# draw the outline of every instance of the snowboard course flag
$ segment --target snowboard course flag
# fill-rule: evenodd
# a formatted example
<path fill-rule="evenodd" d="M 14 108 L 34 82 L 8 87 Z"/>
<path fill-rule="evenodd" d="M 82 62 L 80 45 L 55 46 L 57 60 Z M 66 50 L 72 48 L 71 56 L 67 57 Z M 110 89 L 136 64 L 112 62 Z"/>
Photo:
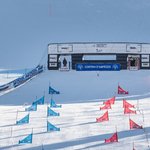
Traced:
<path fill-rule="evenodd" d="M 32 134 L 29 134 L 28 136 L 21 140 L 19 140 L 19 144 L 28 144 L 32 143 Z"/>
<path fill-rule="evenodd" d="M 111 109 L 111 104 L 109 103 L 107 104 L 103 105 L 105 106 L 100 107 L 100 110 Z"/>
<path fill-rule="evenodd" d="M 142 129 L 144 128 L 133 121 L 134 120 L 129 119 L 130 130 L 131 129 Z"/>
<path fill-rule="evenodd" d="M 16 122 L 17 125 L 25 124 L 29 123 L 29 114 L 27 115 L 23 118 L 21 120 L 17 121 Z"/>
<path fill-rule="evenodd" d="M 51 99 L 50 103 L 50 107 L 57 108 L 61 108 L 62 106 L 61 105 L 57 105 L 53 99 Z"/>
<path fill-rule="evenodd" d="M 130 92 L 126 91 L 118 85 L 118 94 L 130 94 L 128 93 Z"/>
<path fill-rule="evenodd" d="M 31 106 L 25 109 L 25 111 L 37 111 L 37 104 L 32 104 Z"/>
<path fill-rule="evenodd" d="M 124 114 L 136 114 L 136 111 L 134 110 L 132 110 L 127 107 L 125 107 L 124 110 Z"/>
<path fill-rule="evenodd" d="M 123 100 L 123 108 L 134 108 L 134 105 L 133 105 L 129 103 L 125 100 Z"/>
<path fill-rule="evenodd" d="M 118 136 L 117 132 L 113 134 L 110 138 L 106 139 L 105 138 L 105 143 L 107 143 L 118 142 Z"/>
<path fill-rule="evenodd" d="M 107 121 L 109 120 L 108 113 L 108 111 L 107 111 L 103 114 L 104 115 L 99 118 L 96 118 L 96 122 L 100 122 Z"/>
<path fill-rule="evenodd" d="M 60 94 L 60 92 L 54 89 L 50 86 L 49 87 L 49 94 Z"/>
<path fill-rule="evenodd" d="M 32 105 L 43 105 L 44 103 L 44 96 L 39 99 L 33 102 Z"/>
<path fill-rule="evenodd" d="M 108 100 L 103 103 L 105 104 L 114 104 L 115 102 L 115 96 L 113 97 Z"/>
<path fill-rule="evenodd" d="M 59 115 L 61 114 L 57 113 L 48 107 L 47 110 L 47 116 L 61 116 Z"/>
<path fill-rule="evenodd" d="M 47 132 L 52 131 L 60 131 L 60 128 L 58 128 L 50 123 L 50 122 L 47 121 Z"/>

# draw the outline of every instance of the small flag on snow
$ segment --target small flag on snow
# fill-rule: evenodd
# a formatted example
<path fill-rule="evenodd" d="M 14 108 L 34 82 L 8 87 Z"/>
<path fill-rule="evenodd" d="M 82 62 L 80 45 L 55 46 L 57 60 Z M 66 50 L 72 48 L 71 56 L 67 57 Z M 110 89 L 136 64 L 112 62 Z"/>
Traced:
<path fill-rule="evenodd" d="M 114 104 L 115 102 L 115 96 L 111 98 L 104 102 L 104 104 Z"/>
<path fill-rule="evenodd" d="M 43 105 L 44 103 L 44 96 L 39 99 L 33 102 L 32 105 Z"/>
<path fill-rule="evenodd" d="M 100 110 L 109 109 L 111 109 L 111 104 L 109 103 L 107 104 L 103 105 L 105 106 L 100 107 Z"/>
<path fill-rule="evenodd" d="M 47 110 L 47 116 L 59 116 L 61 114 L 57 113 L 48 107 Z"/>
<path fill-rule="evenodd" d="M 50 103 L 50 107 L 59 108 L 61 108 L 61 105 L 57 105 L 53 99 L 51 99 Z"/>
<path fill-rule="evenodd" d="M 133 120 L 129 119 L 130 130 L 131 129 L 141 129 L 144 128 L 133 121 Z"/>
<path fill-rule="evenodd" d="M 28 136 L 21 140 L 19 140 L 19 144 L 25 144 L 32 143 L 32 133 L 28 135 Z"/>
<path fill-rule="evenodd" d="M 29 123 L 29 114 L 25 116 L 25 117 L 18 121 L 16 121 L 16 124 L 19 125 Z"/>
<path fill-rule="evenodd" d="M 52 131 L 60 131 L 60 128 L 58 128 L 50 123 L 50 122 L 47 121 L 47 132 Z"/>
<path fill-rule="evenodd" d="M 134 105 L 133 105 L 129 103 L 125 100 L 123 100 L 123 108 L 127 108 L 126 107 L 130 108 L 134 108 Z"/>
<path fill-rule="evenodd" d="M 110 138 L 106 139 L 105 138 L 105 143 L 107 143 L 118 142 L 118 136 L 117 132 L 113 134 Z"/>
<path fill-rule="evenodd" d="M 31 106 L 25 109 L 25 111 L 37 111 L 37 104 L 32 104 Z"/>
<path fill-rule="evenodd" d="M 50 86 L 49 87 L 49 94 L 60 94 L 60 92 L 54 89 Z"/>
<path fill-rule="evenodd" d="M 128 94 L 130 92 L 126 91 L 118 85 L 118 94 Z"/>
<path fill-rule="evenodd" d="M 109 120 L 108 113 L 108 111 L 107 111 L 103 114 L 104 115 L 99 118 L 96 118 L 96 122 L 100 122 L 107 121 Z"/>
<path fill-rule="evenodd" d="M 127 107 L 125 107 L 124 110 L 124 114 L 136 114 L 136 111 L 134 110 L 132 110 Z"/>

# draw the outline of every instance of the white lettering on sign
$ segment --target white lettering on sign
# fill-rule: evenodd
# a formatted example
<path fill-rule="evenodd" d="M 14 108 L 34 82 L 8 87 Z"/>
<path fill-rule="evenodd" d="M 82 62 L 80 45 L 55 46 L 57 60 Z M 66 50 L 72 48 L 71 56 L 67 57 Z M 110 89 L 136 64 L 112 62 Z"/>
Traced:
<path fill-rule="evenodd" d="M 141 58 L 141 62 L 149 62 L 149 55 L 142 55 Z"/>
<path fill-rule="evenodd" d="M 49 55 L 49 62 L 57 62 L 57 55 Z"/>
<path fill-rule="evenodd" d="M 142 44 L 126 44 L 126 51 L 129 52 L 141 52 L 141 48 L 142 50 L 141 45 Z"/>
<path fill-rule="evenodd" d="M 49 67 L 57 67 L 57 63 L 49 63 Z"/>
<path fill-rule="evenodd" d="M 57 51 L 62 53 L 66 53 L 71 52 L 73 51 L 73 47 L 72 44 L 59 44 L 57 48 Z"/>
<path fill-rule="evenodd" d="M 142 63 L 142 67 L 149 67 L 150 65 L 149 63 Z"/>

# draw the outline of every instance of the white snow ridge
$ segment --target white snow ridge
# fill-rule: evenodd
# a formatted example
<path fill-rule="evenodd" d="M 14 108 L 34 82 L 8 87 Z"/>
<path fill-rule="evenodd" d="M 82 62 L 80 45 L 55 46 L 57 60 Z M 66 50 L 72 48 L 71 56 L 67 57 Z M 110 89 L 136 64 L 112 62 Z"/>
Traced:
<path fill-rule="evenodd" d="M 149 110 L 150 102 L 150 71 L 145 70 L 131 71 L 126 70 L 107 72 L 84 72 L 70 71 L 66 72 L 54 71 L 48 71 L 46 70 L 22 86 L 4 95 L 0 96 L 0 150 L 17 150 L 21 149 L 40 150 L 114 150 L 148 150 L 150 145 L 149 141 L 150 135 L 150 108 Z M 103 102 L 113 97 L 114 95 L 116 98 L 115 103 L 111 105 L 111 109 L 108 109 L 109 119 L 108 121 L 96 122 L 96 118 L 101 117 L 108 110 L 100 110 L 100 107 L 104 106 Z M 52 98 L 57 104 L 61 104 L 63 106 L 58 108 L 57 107 L 51 108 L 53 111 L 59 113 L 61 116 L 47 116 L 47 107 L 50 107 L 50 102 Z M 25 111 L 34 101 L 38 101 L 43 95 L 45 101 L 44 105 L 37 105 L 37 111 Z M 136 111 L 136 114 L 124 114 L 123 99 L 127 100 L 127 102 L 135 106 L 129 109 Z M 129 95 L 117 95 L 117 89 L 118 83 L 125 89 L 129 91 Z M 118 142 L 105 143 L 105 139 L 109 139 L 116 131 L 118 135 Z M 130 130 L 129 119 L 131 119 L 144 128 L 141 129 L 134 128 Z M 47 122 L 49 122 L 56 127 L 61 129 L 59 131 L 47 131 Z M 29 114 L 29 123 L 23 123 L 17 126 L 16 121 L 20 120 Z M 48 94 L 49 85 L 61 93 L 57 95 L 53 94 L 53 95 Z M 25 140 L 25 144 L 19 144 L 19 140 L 22 140 L 32 133 L 32 139 Z M 7 83 L 6 78 L 3 81 L 4 75 L 2 75 L 0 80 Z"/>

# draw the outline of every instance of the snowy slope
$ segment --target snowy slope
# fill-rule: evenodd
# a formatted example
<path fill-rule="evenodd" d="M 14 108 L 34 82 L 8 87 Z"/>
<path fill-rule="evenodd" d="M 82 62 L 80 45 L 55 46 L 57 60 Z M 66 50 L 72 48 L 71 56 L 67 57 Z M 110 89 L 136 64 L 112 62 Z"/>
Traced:
<path fill-rule="evenodd" d="M 47 102 L 50 98 L 50 95 L 48 93 L 48 89 L 49 83 L 55 89 L 60 91 L 61 93 L 60 95 L 54 96 L 54 99 L 58 101 L 60 103 L 80 102 L 84 101 L 85 102 L 90 101 L 94 99 L 106 99 L 115 95 L 117 91 L 117 88 L 118 82 L 124 89 L 129 90 L 129 95 L 130 97 L 134 97 L 140 95 L 144 95 L 141 97 L 147 97 L 150 93 L 150 74 L 149 76 L 150 71 L 144 71 L 140 70 L 142 71 L 130 71 L 108 72 L 83 72 L 71 71 L 67 72 L 53 71 L 47 71 L 39 75 L 30 82 L 29 82 L 23 86 L 12 92 L 0 97 L 0 104 L 9 105 L 22 105 L 25 103 L 31 104 L 31 103 L 36 97 L 38 98 L 44 95 L 45 95 Z M 99 76 L 97 76 L 97 73 L 99 73 Z"/>
<path fill-rule="evenodd" d="M 27 113 L 22 111 L 25 109 L 21 106 L 16 107 L 10 106 L 1 106 L 0 113 L 1 117 L 0 138 L 0 145 L 1 149 L 32 149 L 38 150 L 42 149 L 42 143 L 44 147 L 44 150 L 55 149 L 67 150 L 74 149 L 78 150 L 83 149 L 93 149 L 102 150 L 115 149 L 117 150 L 132 149 L 133 142 L 137 150 L 144 150 L 148 149 L 149 142 L 146 137 L 148 135 L 149 138 L 150 127 L 149 129 L 150 124 L 149 117 L 150 113 L 149 106 L 150 102 L 149 99 L 143 99 L 139 100 L 139 109 L 144 111 L 144 123 L 143 120 L 142 114 L 138 111 L 136 115 L 131 115 L 129 116 L 139 124 L 144 126 L 145 131 L 142 129 L 129 130 L 129 121 L 128 123 L 129 115 L 123 115 L 122 101 L 118 101 L 113 105 L 111 110 L 109 110 L 109 116 L 110 120 L 102 123 L 96 123 L 96 117 L 102 116 L 105 111 L 100 111 L 99 106 L 103 103 L 99 102 L 85 103 L 68 104 L 64 104 L 62 108 L 53 109 L 56 111 L 61 113 L 59 117 L 48 117 L 48 120 L 56 126 L 61 128 L 61 132 L 54 132 L 46 133 L 46 120 L 47 122 L 46 111 L 47 105 L 39 106 L 37 112 L 30 112 L 30 123 L 26 125 L 14 125 L 16 120 L 16 113 L 17 109 L 19 110 L 18 114 L 19 118 L 23 117 Z M 33 144 L 18 145 L 18 141 L 23 138 L 27 135 L 31 133 L 33 127 Z M 119 142 L 110 144 L 104 144 L 104 139 L 109 138 L 116 130 L 116 126 L 118 132 Z M 130 100 L 129 102 L 136 105 L 138 101 Z M 12 129 L 12 137 L 11 134 L 11 127 Z"/>
<path fill-rule="evenodd" d="M 111 149 L 119 150 L 128 149 L 132 149 L 133 143 L 134 141 L 135 149 L 140 150 L 147 150 L 149 143 L 150 122 L 149 119 L 150 111 L 149 107 L 150 103 L 150 91 L 149 93 L 150 85 L 150 80 L 149 71 L 131 71 L 109 72 L 80 72 L 72 71 L 68 72 L 50 71 L 46 71 L 35 78 L 26 84 L 15 90 L 0 97 L 0 115 L 1 119 L 0 132 L 0 149 L 25 149 L 38 150 L 42 149 L 42 143 L 45 150 L 54 149 L 68 150 L 73 149 L 73 150 L 88 149 L 106 150 Z M 30 104 L 34 101 L 36 96 L 39 98 L 45 93 L 46 104 L 47 102 L 48 104 L 51 97 L 48 93 L 49 81 L 52 87 L 60 91 L 60 95 L 53 96 L 53 99 L 62 104 L 62 108 L 53 109 L 61 115 L 58 117 L 47 117 L 46 113 L 47 111 L 47 105 L 39 106 L 37 112 L 30 112 L 30 124 L 15 126 L 17 110 L 18 112 L 18 120 L 25 116 L 28 113 L 24 111 L 26 103 Z M 129 115 L 123 115 L 122 100 L 123 98 L 127 98 L 128 102 L 136 105 L 136 109 L 139 108 L 136 115 L 130 115 L 130 118 L 139 124 L 143 125 L 144 129 L 134 130 L 129 130 Z M 115 95 L 117 96 L 116 102 L 109 111 L 109 116 L 110 120 L 108 122 L 96 123 L 96 118 L 102 116 L 105 111 L 100 111 L 98 106 L 101 106 L 103 101 Z M 117 129 L 119 138 L 119 143 L 104 144 L 104 139 L 109 138 Z M 18 145 L 18 141 L 22 139 L 32 132 L 33 128 L 33 144 Z M 61 132 L 54 132 L 46 133 L 46 126 L 47 120 L 61 129 Z M 129 90 L 130 94 L 127 96 L 120 96 L 116 94 L 118 83 L 125 89 Z M 145 114 L 143 119 L 142 111 Z M 7 105 L 14 105 L 12 106 L 5 106 Z"/>

